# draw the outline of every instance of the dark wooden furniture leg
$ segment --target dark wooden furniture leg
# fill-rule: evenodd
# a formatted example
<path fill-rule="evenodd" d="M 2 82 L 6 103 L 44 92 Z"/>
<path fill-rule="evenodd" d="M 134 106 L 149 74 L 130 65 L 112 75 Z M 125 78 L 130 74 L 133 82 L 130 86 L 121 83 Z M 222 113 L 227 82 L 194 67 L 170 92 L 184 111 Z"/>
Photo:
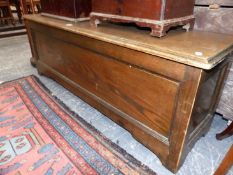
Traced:
<path fill-rule="evenodd" d="M 233 135 L 233 121 L 225 130 L 220 133 L 216 134 L 216 138 L 219 140 L 221 140 L 225 138 L 229 137 Z"/>
<path fill-rule="evenodd" d="M 233 144 L 231 147 L 224 158 L 220 165 L 214 174 L 215 175 L 225 175 L 231 167 L 233 164 Z"/>
<path fill-rule="evenodd" d="M 32 14 L 35 14 L 35 8 L 33 0 L 28 1 L 30 2 L 30 6 L 32 11 Z"/>
<path fill-rule="evenodd" d="M 14 4 L 15 4 L 18 18 L 20 23 L 22 23 L 22 16 L 20 6 L 20 1 L 18 0 L 14 0 Z"/>
<path fill-rule="evenodd" d="M 0 1 L 1 13 L 2 16 L 0 16 L 1 20 L 6 21 L 7 23 L 11 23 L 10 22 L 14 25 L 15 25 L 15 23 L 13 15 L 11 11 L 10 4 L 9 0 L 3 0 L 5 1 Z"/>
<path fill-rule="evenodd" d="M 22 8 L 22 11 L 23 15 L 26 14 L 28 14 L 27 5 L 26 4 L 26 0 L 20 0 L 20 4 Z"/>

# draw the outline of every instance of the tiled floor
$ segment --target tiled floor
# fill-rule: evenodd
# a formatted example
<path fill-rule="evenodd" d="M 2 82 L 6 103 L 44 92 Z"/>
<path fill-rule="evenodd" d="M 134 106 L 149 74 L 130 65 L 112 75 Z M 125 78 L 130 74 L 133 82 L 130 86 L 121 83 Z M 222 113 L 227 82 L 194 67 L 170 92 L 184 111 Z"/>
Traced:
<path fill-rule="evenodd" d="M 172 173 L 162 166 L 160 161 L 154 154 L 139 143 L 125 130 L 91 107 L 59 85 L 53 81 L 45 77 L 39 76 L 41 80 L 52 92 L 56 96 L 64 102 L 68 107 L 94 126 L 106 136 L 123 148 L 129 153 L 152 169 L 160 175 L 171 175 Z M 216 114 L 210 130 L 207 135 L 198 141 L 186 159 L 185 162 L 177 174 L 180 175 L 212 175 L 215 170 L 223 158 L 223 157 L 233 142 L 233 137 L 231 137 L 222 141 L 217 141 L 215 138 L 215 134 L 225 128 L 227 122 L 223 120 L 218 116 Z M 32 74 L 38 75 L 36 69 L 31 66 L 29 60 L 31 55 L 28 41 L 26 36 L 20 36 L 4 39 L 0 39 L 0 82 L 9 81 L 24 76 Z M 233 168 L 230 169 L 229 175 L 233 175 Z"/>

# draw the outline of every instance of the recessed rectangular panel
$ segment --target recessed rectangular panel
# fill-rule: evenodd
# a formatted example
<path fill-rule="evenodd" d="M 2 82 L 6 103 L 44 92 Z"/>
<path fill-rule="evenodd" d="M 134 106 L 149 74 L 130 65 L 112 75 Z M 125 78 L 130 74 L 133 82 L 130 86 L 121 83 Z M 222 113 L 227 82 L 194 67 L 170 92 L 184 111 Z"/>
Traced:
<path fill-rule="evenodd" d="M 116 108 L 139 121 L 149 127 L 163 135 L 168 137 L 171 123 L 176 102 L 176 96 L 178 89 L 178 83 L 175 82 L 158 75 L 153 74 L 146 71 L 121 62 L 91 51 L 92 50 L 83 49 L 75 45 L 63 42 L 54 38 L 47 39 L 45 35 L 37 33 L 37 45 L 40 61 L 51 67 L 61 73 L 66 77 L 97 96 Z M 47 42 L 46 46 L 42 43 Z"/>

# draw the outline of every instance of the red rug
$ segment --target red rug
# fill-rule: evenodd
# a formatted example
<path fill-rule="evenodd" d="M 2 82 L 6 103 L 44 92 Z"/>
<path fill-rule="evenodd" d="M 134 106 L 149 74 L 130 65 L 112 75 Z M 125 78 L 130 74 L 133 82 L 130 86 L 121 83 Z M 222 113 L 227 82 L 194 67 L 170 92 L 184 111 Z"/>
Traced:
<path fill-rule="evenodd" d="M 30 76 L 25 78 L 20 79 L 0 85 L 0 175 L 10 174 L 13 175 L 68 175 L 80 174 L 89 175 L 97 174 L 106 175 L 112 175 L 125 174 L 129 175 L 146 174 L 156 174 L 143 165 L 113 143 L 104 137 L 95 129 L 78 116 L 70 112 L 66 107 L 56 100 L 50 94 L 35 77 Z"/>

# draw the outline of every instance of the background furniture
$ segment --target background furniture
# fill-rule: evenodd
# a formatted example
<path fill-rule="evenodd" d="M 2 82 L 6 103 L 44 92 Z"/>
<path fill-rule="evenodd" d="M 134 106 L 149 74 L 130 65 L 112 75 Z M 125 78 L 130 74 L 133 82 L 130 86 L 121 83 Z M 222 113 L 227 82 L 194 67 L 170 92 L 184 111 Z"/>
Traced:
<path fill-rule="evenodd" d="M 16 9 L 17 15 L 20 23 L 22 23 L 22 14 L 21 9 L 20 0 L 9 0 L 11 6 L 14 6 Z"/>
<path fill-rule="evenodd" d="M 129 0 L 125 1 L 121 0 L 92 0 L 92 12 L 90 16 L 91 18 L 92 24 L 97 26 L 99 24 L 103 21 L 119 22 L 124 23 L 134 23 L 139 26 L 146 27 L 151 29 L 151 35 L 154 36 L 160 37 L 164 36 L 169 29 L 173 27 L 181 26 L 185 26 L 184 28 L 188 30 L 192 29 L 194 24 L 194 15 L 193 17 L 194 1 L 196 0 L 172 0 L 168 1 L 158 0 L 136 0 L 138 1 L 133 0 Z"/>
<path fill-rule="evenodd" d="M 15 23 L 14 18 L 11 11 L 10 4 L 9 0 L 0 0 L 0 21 L 4 23 L 7 22 L 8 24 L 11 23 L 14 25 Z"/>
<path fill-rule="evenodd" d="M 229 137 L 233 135 L 233 121 L 225 130 L 218 134 L 216 134 L 216 138 L 219 140 L 221 140 L 225 138 Z"/>
<path fill-rule="evenodd" d="M 57 1 L 51 0 L 41 0 L 42 11 L 42 15 L 50 16 L 51 17 L 60 18 L 71 21 L 77 21 L 85 20 L 89 19 L 89 15 L 91 11 L 91 0 L 55 0 Z"/>
<path fill-rule="evenodd" d="M 26 34 L 26 31 L 24 23 L 23 25 L 22 16 L 20 0 L 11 0 L 9 1 L 10 7 L 8 6 L 7 10 L 12 14 L 15 19 L 14 20 L 14 25 L 11 25 L 12 19 L 14 18 L 7 18 L 9 19 L 7 23 L 6 24 L 5 20 L 2 20 L 4 23 L 3 25 L 0 25 L 0 38 L 2 38 L 14 36 Z M 0 8 L 0 12 L 1 14 L 1 10 Z M 0 18 L 0 23 L 1 21 L 1 19 Z M 9 15 L 10 17 L 12 16 L 10 15 Z M 17 18 L 18 15 L 18 20 Z M 16 15 L 15 13 L 16 11 Z"/>
<path fill-rule="evenodd" d="M 196 20 L 195 29 L 197 30 L 208 31 L 233 35 L 233 1 L 231 0 L 196 0 L 196 6 L 194 11 L 195 13 Z M 216 111 L 217 112 L 223 115 L 223 117 L 229 120 L 233 121 L 233 68 L 232 66 L 229 70 L 229 75 L 224 88 L 219 104 Z M 233 127 L 228 126 L 230 127 L 217 136 L 218 139 L 224 138 L 233 134 Z M 231 59 L 233 59 L 233 55 L 232 54 Z"/>
<path fill-rule="evenodd" d="M 41 7 L 40 0 L 20 0 L 20 2 L 22 9 L 22 13 L 25 14 L 31 14 L 40 13 L 41 9 Z"/>
<path fill-rule="evenodd" d="M 172 33 L 162 39 L 155 38 L 148 35 L 148 31 L 139 30 L 133 27 L 128 27 L 110 24 L 106 24 L 98 28 L 91 26 L 89 22 L 78 23 L 73 26 L 66 26 L 67 22 L 37 15 L 29 15 L 25 18 L 30 41 L 34 58 L 32 60 L 39 72 L 54 79 L 119 124 L 128 130 L 138 140 L 159 156 L 164 165 L 173 172 L 177 171 L 182 164 L 186 156 L 196 141 L 209 129 L 230 62 L 228 55 L 233 51 L 233 37 L 222 34 L 195 32 L 178 32 Z"/>
<path fill-rule="evenodd" d="M 11 14 L 13 18 L 13 16 L 10 7 L 10 6 L 14 6 L 16 9 L 17 15 L 20 23 L 22 23 L 22 14 L 32 14 L 39 13 L 41 10 L 40 4 L 40 0 L 6 0 L 1 0 L 0 3 L 2 7 L 4 2 L 5 5 L 3 6 L 7 5 L 7 11 L 10 11 L 6 14 L 10 17 L 11 17 Z M 12 18 L 8 18 L 8 20 L 12 20 L 10 19 Z M 9 6 L 8 4 L 9 1 Z M 6 9 L 5 10 L 6 12 Z"/>
<path fill-rule="evenodd" d="M 29 12 L 33 14 L 38 13 L 42 12 L 41 11 L 41 5 L 40 0 L 26 0 L 26 3 L 29 8 Z"/>
<path fill-rule="evenodd" d="M 222 162 L 216 171 L 214 175 L 225 175 L 227 172 L 231 167 L 232 165 L 233 167 L 233 144 L 231 147 L 224 158 Z"/>

